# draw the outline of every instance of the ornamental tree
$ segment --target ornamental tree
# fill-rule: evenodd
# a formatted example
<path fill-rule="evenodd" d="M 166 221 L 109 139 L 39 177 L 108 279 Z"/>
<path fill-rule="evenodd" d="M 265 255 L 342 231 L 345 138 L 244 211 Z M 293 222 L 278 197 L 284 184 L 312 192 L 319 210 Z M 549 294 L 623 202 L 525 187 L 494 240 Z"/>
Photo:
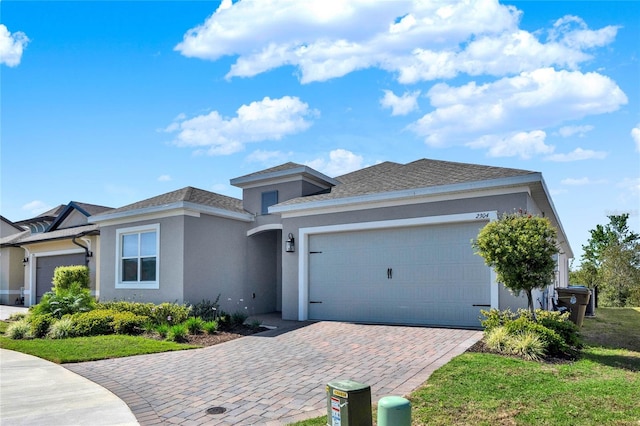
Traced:
<path fill-rule="evenodd" d="M 510 214 L 505 213 L 497 220 L 489 223 L 481 229 L 476 240 L 472 243 L 476 253 L 483 257 L 487 265 L 493 268 L 496 273 L 497 281 L 503 283 L 513 294 L 519 295 L 523 290 L 526 294 L 529 308 L 535 319 L 535 312 L 532 293 L 532 289 L 543 289 L 554 281 L 556 261 L 553 257 L 558 252 L 557 243 L 557 232 L 548 219 L 518 211 Z"/>

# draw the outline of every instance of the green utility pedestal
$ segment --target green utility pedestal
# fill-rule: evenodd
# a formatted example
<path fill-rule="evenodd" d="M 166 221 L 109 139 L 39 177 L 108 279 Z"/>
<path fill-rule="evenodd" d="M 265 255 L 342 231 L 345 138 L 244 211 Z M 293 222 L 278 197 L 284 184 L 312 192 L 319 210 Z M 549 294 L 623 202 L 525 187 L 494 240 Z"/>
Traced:
<path fill-rule="evenodd" d="M 398 396 L 385 396 L 378 401 L 377 426 L 411 426 L 411 405 L 409 400 Z"/>
<path fill-rule="evenodd" d="M 350 380 L 336 380 L 328 383 L 326 387 L 327 395 L 327 426 L 372 426 L 371 393 L 371 386 Z"/>

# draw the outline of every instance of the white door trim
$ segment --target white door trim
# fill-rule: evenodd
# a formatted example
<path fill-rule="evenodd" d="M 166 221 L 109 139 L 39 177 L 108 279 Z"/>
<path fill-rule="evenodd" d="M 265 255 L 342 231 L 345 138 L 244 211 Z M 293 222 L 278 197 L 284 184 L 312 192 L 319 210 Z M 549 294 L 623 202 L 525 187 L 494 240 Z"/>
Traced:
<path fill-rule="evenodd" d="M 36 258 L 41 257 L 56 256 L 61 255 L 76 254 L 80 254 L 85 252 L 81 249 L 68 249 L 66 250 L 62 250 L 42 252 L 31 252 L 29 259 L 29 305 L 30 306 L 34 305 L 36 301 L 37 290 L 36 289 L 36 270 L 37 262 Z M 25 288 L 25 295 L 27 294 L 27 290 Z"/>
<path fill-rule="evenodd" d="M 389 229 L 425 225 L 448 224 L 470 222 L 485 222 L 497 220 L 498 216 L 497 211 L 480 212 L 446 215 L 382 221 L 352 223 L 346 224 L 301 228 L 298 231 L 298 321 L 308 320 L 309 282 L 309 257 L 307 250 L 310 235 L 319 234 L 371 230 Z M 492 270 L 491 277 L 491 307 L 498 308 L 499 289 Z"/>

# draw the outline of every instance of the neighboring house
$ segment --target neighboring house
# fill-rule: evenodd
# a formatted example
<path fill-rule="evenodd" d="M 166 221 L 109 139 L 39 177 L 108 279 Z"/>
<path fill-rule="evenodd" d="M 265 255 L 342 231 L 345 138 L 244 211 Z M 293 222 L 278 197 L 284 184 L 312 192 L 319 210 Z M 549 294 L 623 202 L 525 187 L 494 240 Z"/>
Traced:
<path fill-rule="evenodd" d="M 472 249 L 471 242 L 486 223 L 504 213 L 520 209 L 548 217 L 557 229 L 560 249 L 556 287 L 568 286 L 568 260 L 574 257 L 540 172 L 423 159 L 407 164 L 384 162 L 333 179 L 307 166 L 290 163 L 230 180 L 232 185 L 243 189 L 243 200 L 188 187 L 90 217 L 90 222 L 100 226 L 100 298 L 104 299 L 192 302 L 220 297 L 221 307 L 228 312 L 243 310 L 249 315 L 280 310 L 284 319 L 303 319 L 477 327 L 480 309 L 526 307 L 526 298 L 513 296 L 495 280 L 495 274 Z M 538 306 L 549 306 L 552 287 L 534 295 Z"/>
<path fill-rule="evenodd" d="M 0 304 L 10 305 L 19 304 L 23 304 L 24 266 L 23 267 L 24 251 L 18 247 L 12 246 L 12 243 L 30 233 L 4 217 L 0 215 Z"/>
<path fill-rule="evenodd" d="M 0 245 L 4 254 L 5 250 L 13 253 L 10 269 L 15 271 L 7 287 L 14 295 L 19 284 L 21 294 L 24 298 L 23 303 L 28 306 L 38 303 L 44 293 L 51 290 L 54 270 L 57 266 L 86 265 L 90 270 L 92 294 L 99 296 L 100 282 L 96 272 L 99 265 L 99 230 L 97 225 L 88 223 L 88 218 L 93 215 L 102 213 L 112 208 L 77 202 L 71 202 L 66 205 L 61 205 L 34 218 L 13 223 L 14 228 L 24 230 L 19 234 L 15 234 L 15 238 L 3 238 Z M 13 304 L 12 299 L 5 302 Z M 18 264 L 22 271 L 18 272 Z M 20 262 L 15 261 L 18 257 Z"/>

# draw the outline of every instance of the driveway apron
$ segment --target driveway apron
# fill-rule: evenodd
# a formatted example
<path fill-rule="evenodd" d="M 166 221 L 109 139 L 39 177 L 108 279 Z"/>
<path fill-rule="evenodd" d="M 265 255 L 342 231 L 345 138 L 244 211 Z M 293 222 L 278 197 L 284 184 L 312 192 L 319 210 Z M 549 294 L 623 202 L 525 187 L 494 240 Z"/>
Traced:
<path fill-rule="evenodd" d="M 386 395 L 405 396 L 425 382 L 431 373 L 470 347 L 481 338 L 481 331 L 438 328 L 371 325 L 331 322 L 316 322 L 285 332 L 273 330 L 210 347 L 200 349 L 64 365 L 69 369 L 105 387 L 122 399 L 130 408 L 141 425 L 177 424 L 184 425 L 283 425 L 290 422 L 326 414 L 325 385 L 332 380 L 349 379 L 371 386 L 373 404 Z M 211 415 L 208 411 L 220 412 Z"/>

